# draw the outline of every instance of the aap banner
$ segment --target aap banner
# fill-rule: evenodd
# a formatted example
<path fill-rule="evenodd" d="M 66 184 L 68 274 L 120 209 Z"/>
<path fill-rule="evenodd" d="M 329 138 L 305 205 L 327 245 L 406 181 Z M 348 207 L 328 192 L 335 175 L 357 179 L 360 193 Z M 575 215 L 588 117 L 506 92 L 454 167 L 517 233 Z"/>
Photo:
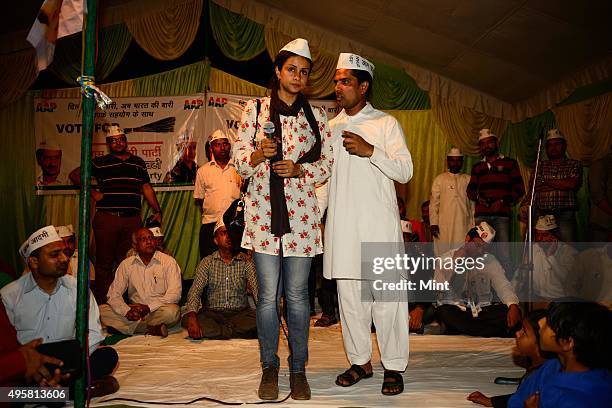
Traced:
<path fill-rule="evenodd" d="M 117 125 L 124 129 L 127 136 L 129 152 L 139 156 L 145 161 L 152 183 L 161 183 L 168 180 L 168 174 L 183 154 L 189 151 L 192 159 L 205 161 L 204 147 L 205 137 L 204 126 L 205 94 L 196 94 L 191 96 L 115 98 L 105 111 L 98 110 L 95 114 L 95 120 L 92 150 L 92 157 L 102 156 L 108 153 L 105 138 L 109 125 Z M 61 192 L 61 186 L 70 186 L 69 173 L 80 165 L 81 127 L 81 99 L 54 98 L 54 99 L 35 99 L 35 125 L 36 149 L 32 155 L 36 160 L 37 190 L 40 194 Z"/>

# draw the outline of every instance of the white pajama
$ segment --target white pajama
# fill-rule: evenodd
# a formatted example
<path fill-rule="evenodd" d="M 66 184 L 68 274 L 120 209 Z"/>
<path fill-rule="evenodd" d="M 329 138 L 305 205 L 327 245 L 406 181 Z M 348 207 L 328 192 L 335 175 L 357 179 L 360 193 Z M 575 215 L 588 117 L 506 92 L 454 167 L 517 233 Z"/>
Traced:
<path fill-rule="evenodd" d="M 408 333 L 409 321 L 407 301 L 376 301 L 381 292 L 373 291 L 367 291 L 362 296 L 362 282 L 367 284 L 367 281 L 348 279 L 336 279 L 339 298 L 339 307 L 344 345 L 347 356 L 351 364 L 363 365 L 370 361 L 372 354 L 371 323 L 374 322 L 382 363 L 385 369 L 399 371 L 404 371 L 407 367 L 409 351 L 409 337 Z M 367 299 L 367 295 L 372 296 Z"/>

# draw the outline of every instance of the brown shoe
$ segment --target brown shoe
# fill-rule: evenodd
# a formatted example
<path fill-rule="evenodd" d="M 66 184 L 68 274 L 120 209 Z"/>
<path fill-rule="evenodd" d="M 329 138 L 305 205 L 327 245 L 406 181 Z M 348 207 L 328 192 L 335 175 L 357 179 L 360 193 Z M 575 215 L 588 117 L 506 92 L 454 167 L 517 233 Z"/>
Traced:
<path fill-rule="evenodd" d="M 292 399 L 297 400 L 309 400 L 311 397 L 311 392 L 306 376 L 304 372 L 300 372 L 296 373 L 290 373 L 290 381 L 291 395 Z"/>
<path fill-rule="evenodd" d="M 263 369 L 261 380 L 258 391 L 258 395 L 260 399 L 265 400 L 276 400 L 278 397 L 278 368 L 271 366 Z"/>
<path fill-rule="evenodd" d="M 120 387 L 118 381 L 112 376 L 109 375 L 93 381 L 90 388 L 90 394 L 91 398 L 101 397 L 107 395 L 112 394 L 118 391 Z"/>
<path fill-rule="evenodd" d="M 145 334 L 150 335 L 159 336 L 163 338 L 167 337 L 168 335 L 168 330 L 165 324 L 161 323 L 163 324 L 152 326 L 148 326 Z"/>

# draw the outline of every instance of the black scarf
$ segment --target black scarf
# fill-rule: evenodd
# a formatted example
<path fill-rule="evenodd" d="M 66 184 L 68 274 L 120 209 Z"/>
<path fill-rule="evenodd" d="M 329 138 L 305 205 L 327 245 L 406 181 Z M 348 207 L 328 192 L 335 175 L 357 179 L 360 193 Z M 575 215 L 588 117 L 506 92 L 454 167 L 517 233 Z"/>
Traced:
<path fill-rule="evenodd" d="M 299 112 L 303 109 L 307 120 L 315 136 L 316 140 L 314 144 L 296 163 L 311 163 L 319 160 L 321 152 L 321 137 L 317 122 L 312 111 L 310 104 L 305 96 L 299 93 L 296 100 L 292 106 L 289 106 L 278 97 L 277 91 L 273 91 L 271 96 L 270 105 L 270 119 L 275 125 L 274 137 L 277 142 L 277 154 L 271 159 L 271 163 L 283 159 L 282 130 L 280 119 L 280 115 L 287 116 L 297 116 Z M 274 236 L 281 237 L 286 233 L 291 231 L 286 200 L 284 192 L 284 178 L 275 174 L 271 166 L 270 173 L 271 226 L 271 231 Z"/>

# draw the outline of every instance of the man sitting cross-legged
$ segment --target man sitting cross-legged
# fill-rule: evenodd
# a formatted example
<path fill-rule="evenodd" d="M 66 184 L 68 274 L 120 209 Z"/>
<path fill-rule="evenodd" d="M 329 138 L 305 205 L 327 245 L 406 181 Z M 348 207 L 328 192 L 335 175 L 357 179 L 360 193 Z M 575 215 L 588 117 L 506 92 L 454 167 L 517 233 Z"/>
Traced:
<path fill-rule="evenodd" d="M 137 254 L 127 258 L 119 265 L 108 293 L 108 303 L 100 307 L 101 318 L 104 325 L 114 330 L 124 334 L 144 333 L 166 337 L 168 333 L 167 326 L 171 326 L 177 323 L 180 317 L 180 310 L 178 304 L 181 294 L 181 271 L 174 258 L 156 250 L 156 242 L 153 234 L 148 228 L 140 228 L 133 236 L 133 245 Z M 127 289 L 130 304 L 124 303 L 123 294 Z"/>
<path fill-rule="evenodd" d="M 214 230 L 214 242 L 218 250 L 203 259 L 199 264 L 196 270 L 193 284 L 189 292 L 187 302 L 183 309 L 183 317 L 182 324 L 188 331 L 190 337 L 195 339 L 204 338 L 218 339 L 241 338 L 257 338 L 256 317 L 255 311 L 249 307 L 247 300 L 247 291 L 250 291 L 257 301 L 258 289 L 254 263 L 243 253 L 237 253 L 221 218 L 216 224 Z M 204 288 L 207 288 L 207 302 L 206 307 L 202 308 L 201 298 Z"/>
<path fill-rule="evenodd" d="M 60 359 L 65 363 L 61 370 L 73 369 L 73 374 L 56 378 L 63 385 L 70 386 L 72 395 L 73 386 L 80 370 L 74 361 L 70 364 L 66 357 L 71 358 L 80 354 L 80 345 L 75 340 L 77 293 L 77 281 L 67 273 L 69 262 L 64 242 L 59 236 L 54 226 L 50 225 L 35 231 L 20 248 L 20 252 L 26 261 L 31 272 L 25 274 L 0 290 L 0 295 L 9 322 L 4 326 L 13 326 L 18 342 L 23 345 L 24 356 L 34 353 L 34 346 L 44 346 L 46 350 L 43 354 Z M 111 375 L 117 365 L 118 359 L 117 353 L 113 348 L 100 346 L 103 340 L 98 307 L 93 295 L 89 292 L 88 329 L 88 338 L 91 387 L 89 391 L 92 396 L 100 396 L 116 392 L 120 388 L 117 380 Z M 3 340 L 10 340 L 12 328 L 6 327 L 0 333 Z M 4 373 L 18 368 L 18 366 L 7 366 L 0 364 L 0 371 Z M 37 382 L 41 379 L 35 374 L 32 378 Z M 13 350 L 16 345 L 13 339 Z M 54 359 L 53 365 L 58 362 Z"/>

